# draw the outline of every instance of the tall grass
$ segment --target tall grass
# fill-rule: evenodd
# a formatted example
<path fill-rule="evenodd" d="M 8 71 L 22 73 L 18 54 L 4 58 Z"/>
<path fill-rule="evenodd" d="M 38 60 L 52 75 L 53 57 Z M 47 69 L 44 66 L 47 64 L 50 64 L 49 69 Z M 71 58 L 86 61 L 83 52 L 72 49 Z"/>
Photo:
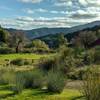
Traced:
<path fill-rule="evenodd" d="M 83 86 L 82 92 L 83 94 L 86 98 L 86 100 L 100 100 L 100 72 L 99 74 L 98 70 L 97 70 L 93 69 L 95 70 L 89 71 L 87 72 L 85 76 L 85 81 L 84 79 L 83 83 L 82 87 Z"/>
<path fill-rule="evenodd" d="M 66 81 L 62 73 L 58 72 L 54 73 L 56 72 L 50 71 L 48 74 L 48 78 L 47 76 L 48 80 L 47 87 L 49 92 L 60 93 L 62 92 L 66 84 Z"/>

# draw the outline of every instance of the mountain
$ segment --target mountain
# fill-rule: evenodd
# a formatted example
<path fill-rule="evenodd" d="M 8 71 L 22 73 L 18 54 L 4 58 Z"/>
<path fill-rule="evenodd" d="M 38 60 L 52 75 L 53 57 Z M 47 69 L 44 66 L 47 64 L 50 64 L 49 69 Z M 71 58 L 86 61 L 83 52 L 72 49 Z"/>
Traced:
<path fill-rule="evenodd" d="M 65 35 L 69 33 L 73 33 L 79 31 L 87 29 L 93 29 L 91 28 L 100 26 L 100 21 L 94 21 L 96 22 L 92 22 L 87 24 L 77 26 L 70 28 L 41 28 L 29 30 L 24 30 L 10 29 L 12 28 L 6 29 L 6 30 L 13 33 L 14 32 L 21 31 L 30 39 L 39 38 L 50 35 L 54 35 L 60 33 L 64 33 Z"/>
<path fill-rule="evenodd" d="M 40 28 L 29 30 L 19 30 L 10 28 L 5 30 L 9 31 L 11 33 L 19 32 L 20 31 L 24 33 L 29 39 L 32 39 L 41 37 L 49 35 L 49 34 L 52 35 L 59 33 L 66 33 L 67 32 L 69 28 Z"/>

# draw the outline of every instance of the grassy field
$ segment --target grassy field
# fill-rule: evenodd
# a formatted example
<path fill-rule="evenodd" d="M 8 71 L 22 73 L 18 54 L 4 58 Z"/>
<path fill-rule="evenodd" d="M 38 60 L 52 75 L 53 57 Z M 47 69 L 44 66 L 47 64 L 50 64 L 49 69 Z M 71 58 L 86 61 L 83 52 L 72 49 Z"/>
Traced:
<path fill-rule="evenodd" d="M 69 86 L 66 86 L 71 88 L 65 88 L 63 92 L 60 94 L 55 94 L 47 93 L 41 90 L 31 89 L 27 89 L 23 90 L 23 92 L 19 94 L 14 94 L 14 92 L 9 89 L 11 87 L 7 85 L 0 85 L 0 100 L 83 100 L 81 94 L 77 88 L 73 88 L 77 86 L 75 85 L 80 82 L 74 83 L 72 82 L 67 85 Z M 5 55 L 0 55 L 0 64 L 5 64 L 6 62 L 6 60 L 11 60 L 19 58 L 25 59 L 29 59 L 29 60 L 33 59 L 34 60 L 38 60 L 42 57 L 49 57 L 55 55 L 53 54 L 9 54 Z M 18 71 L 19 69 L 21 70 L 25 70 L 27 66 L 26 67 L 24 66 L 20 67 L 18 67 Z M 31 68 L 30 65 L 28 69 Z M 17 67 L 14 68 L 17 69 Z M 70 84 L 72 85 L 70 86 L 69 84 Z"/>
<path fill-rule="evenodd" d="M 42 57 L 48 57 L 53 54 L 3 54 L 1 55 L 0 56 L 0 60 L 8 59 L 11 60 L 19 58 L 26 59 L 38 59 Z"/>
<path fill-rule="evenodd" d="M 67 87 L 65 87 L 64 91 L 60 94 L 54 94 L 43 91 L 45 90 L 33 89 L 25 89 L 21 92 L 23 93 L 18 94 L 14 94 L 14 92 L 10 90 L 11 86 L 12 85 L 0 85 L 0 100 L 85 100 L 83 96 L 81 95 L 80 88 L 76 88 L 76 85 L 77 87 L 80 83 L 80 81 L 72 81 L 67 83 L 71 85 L 69 86 L 68 84 Z"/>
<path fill-rule="evenodd" d="M 55 55 L 53 54 L 0 54 L 0 65 L 5 65 L 8 61 L 9 59 L 10 61 L 14 59 L 20 59 L 18 58 L 23 59 L 34 60 L 38 60 L 43 57 L 49 57 Z"/>
<path fill-rule="evenodd" d="M 10 91 L 7 89 L 6 88 L 9 88 L 6 86 L 5 85 L 6 89 L 5 87 L 4 89 L 4 86 L 0 86 L 0 100 L 83 100 L 81 95 L 79 91 L 76 89 L 66 89 L 60 94 L 56 94 L 46 93 L 46 92 L 35 89 L 27 89 L 22 92 L 22 93 L 14 95 L 15 94 L 11 91 Z"/>

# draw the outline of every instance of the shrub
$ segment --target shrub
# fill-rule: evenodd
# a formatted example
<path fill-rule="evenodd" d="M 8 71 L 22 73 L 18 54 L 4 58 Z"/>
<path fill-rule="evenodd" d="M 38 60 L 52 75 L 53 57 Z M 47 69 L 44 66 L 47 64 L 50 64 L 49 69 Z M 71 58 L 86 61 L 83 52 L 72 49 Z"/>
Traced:
<path fill-rule="evenodd" d="M 65 78 L 64 77 L 60 72 L 58 73 L 59 72 L 55 73 L 50 71 L 48 74 L 48 78 L 47 76 L 48 80 L 47 87 L 49 92 L 60 93 L 62 92 L 66 84 Z"/>
<path fill-rule="evenodd" d="M 23 92 L 22 91 L 23 89 L 28 88 L 41 88 L 43 85 L 43 80 L 44 82 L 43 78 L 44 79 L 43 75 L 41 71 L 37 69 L 33 70 L 35 71 L 29 71 L 25 72 L 27 71 L 23 72 L 18 72 L 15 74 L 15 78 L 13 82 L 13 84 L 16 86 L 12 89 L 17 93 Z"/>
<path fill-rule="evenodd" d="M 12 82 L 14 78 L 14 71 L 12 70 L 6 69 L 8 70 L 2 69 L 0 71 L 0 84 L 8 84 Z"/>
<path fill-rule="evenodd" d="M 11 48 L 5 47 L 1 47 L 0 50 L 0 54 L 7 54 L 14 53 L 14 50 Z"/>
<path fill-rule="evenodd" d="M 25 87 L 25 79 L 23 75 L 23 73 L 19 72 L 18 71 L 15 75 L 15 78 L 13 82 L 14 86 L 12 89 L 14 90 L 12 91 L 15 91 L 17 93 L 21 93 L 22 91 Z"/>
<path fill-rule="evenodd" d="M 40 65 L 40 69 L 44 70 L 42 71 L 47 71 L 51 70 L 54 66 L 55 65 L 56 67 L 55 63 L 54 58 L 47 58 L 49 59 L 45 58 L 41 58 L 40 60 L 39 67 Z"/>
<path fill-rule="evenodd" d="M 31 60 L 25 59 L 24 61 L 24 65 L 31 65 L 32 63 L 32 61 Z"/>
<path fill-rule="evenodd" d="M 11 64 L 20 66 L 24 65 L 24 60 L 19 58 L 14 60 L 13 61 L 12 59 Z"/>
<path fill-rule="evenodd" d="M 96 69 L 94 72 L 94 68 L 92 71 L 88 71 L 85 76 L 85 80 L 83 82 L 83 89 L 82 92 L 84 96 L 85 94 L 86 100 L 100 100 L 100 74 Z"/>
<path fill-rule="evenodd" d="M 22 52 L 25 53 L 33 53 L 31 48 L 24 48 Z"/>
<path fill-rule="evenodd" d="M 2 42 L 0 42 L 0 47 L 8 47 L 8 45 L 6 43 Z"/>
<path fill-rule="evenodd" d="M 38 69 L 38 70 L 33 71 L 33 80 L 32 87 L 35 88 L 42 88 L 44 81 L 45 76 L 44 76 L 42 71 Z"/>
<path fill-rule="evenodd" d="M 5 79 L 4 81 L 3 76 L 5 72 L 5 70 L 1 69 L 0 72 L 0 84 L 6 84 Z"/>
<path fill-rule="evenodd" d="M 67 75 L 69 79 L 78 80 L 83 80 L 84 75 L 87 73 L 88 69 L 81 69 L 79 70 L 74 70 L 74 71 L 67 74 Z"/>
<path fill-rule="evenodd" d="M 32 63 L 30 60 L 18 58 L 18 59 L 13 60 L 12 59 L 11 64 L 20 66 L 27 65 L 31 65 Z"/>
<path fill-rule="evenodd" d="M 98 47 L 95 47 L 94 60 L 94 61 L 96 64 L 100 64 L 100 46 L 96 46 Z"/>
<path fill-rule="evenodd" d="M 26 88 L 32 88 L 33 82 L 33 71 L 26 71 L 28 72 L 23 72 L 23 75 L 25 79 L 25 85 L 24 83 L 25 87 Z"/>
<path fill-rule="evenodd" d="M 12 70 L 8 70 L 4 72 L 2 76 L 3 81 L 7 84 L 9 84 L 13 82 L 15 77 L 15 72 Z"/>

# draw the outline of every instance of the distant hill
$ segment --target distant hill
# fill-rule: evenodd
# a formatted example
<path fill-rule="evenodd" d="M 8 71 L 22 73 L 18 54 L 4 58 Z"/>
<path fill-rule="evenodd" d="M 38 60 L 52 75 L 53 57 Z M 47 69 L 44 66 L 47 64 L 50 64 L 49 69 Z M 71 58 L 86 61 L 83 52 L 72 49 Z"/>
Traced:
<path fill-rule="evenodd" d="M 100 25 L 100 21 L 97 21 L 83 25 L 76 26 L 71 28 L 41 28 L 29 30 L 19 30 L 8 28 L 10 29 L 5 29 L 9 31 L 9 32 L 13 32 L 12 33 L 17 31 L 21 31 L 30 39 L 39 38 L 46 37 L 52 35 L 59 34 L 60 33 L 64 33 L 66 35 L 70 33 L 74 33 L 79 31 L 87 29 L 91 29 L 95 27 L 99 27 Z"/>
<path fill-rule="evenodd" d="M 50 34 L 53 35 L 59 33 L 66 33 L 67 32 L 69 28 L 41 28 L 29 30 L 18 30 L 10 28 L 5 30 L 9 31 L 11 33 L 18 31 L 23 31 L 21 32 L 25 33 L 26 36 L 30 39 L 38 38 L 41 37 L 46 36 Z"/>

